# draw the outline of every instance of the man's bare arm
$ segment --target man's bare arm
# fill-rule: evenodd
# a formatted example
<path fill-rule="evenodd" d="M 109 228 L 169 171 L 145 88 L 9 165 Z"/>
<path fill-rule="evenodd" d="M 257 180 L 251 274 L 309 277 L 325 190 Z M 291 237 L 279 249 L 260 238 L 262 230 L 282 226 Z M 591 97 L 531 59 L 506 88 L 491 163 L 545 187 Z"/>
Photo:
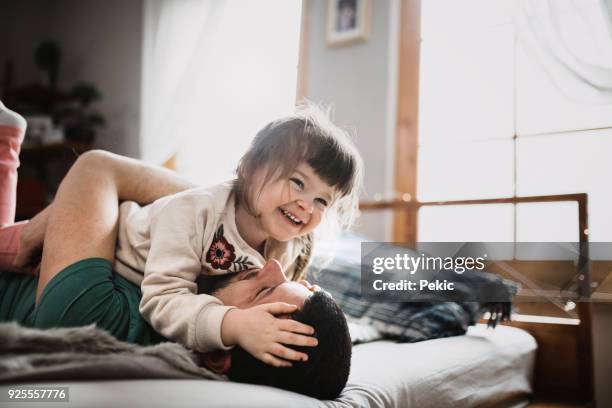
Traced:
<path fill-rule="evenodd" d="M 37 295 L 38 300 L 44 288 L 53 277 L 66 267 L 82 259 L 97 257 L 113 260 L 117 237 L 118 205 L 120 201 L 128 200 L 137 202 L 142 205 L 150 203 L 161 197 L 188 189 L 196 186 L 166 169 L 147 165 L 142 162 L 107 152 L 94 150 L 80 156 L 70 170 L 60 185 L 53 203 L 31 222 L 31 227 L 24 235 L 24 240 L 34 238 L 43 242 L 43 247 Z M 24 250 L 33 245 L 31 241 L 23 243 Z"/>

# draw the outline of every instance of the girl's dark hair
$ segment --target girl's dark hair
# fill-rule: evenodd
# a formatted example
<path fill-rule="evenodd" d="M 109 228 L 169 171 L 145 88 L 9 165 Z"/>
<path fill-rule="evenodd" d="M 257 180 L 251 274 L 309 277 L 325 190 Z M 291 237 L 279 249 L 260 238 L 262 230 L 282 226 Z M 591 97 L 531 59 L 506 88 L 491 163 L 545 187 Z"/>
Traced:
<path fill-rule="evenodd" d="M 238 202 L 255 215 L 252 200 L 256 197 L 254 175 L 261 171 L 265 171 L 262 187 L 272 180 L 290 176 L 299 164 L 304 162 L 310 165 L 318 176 L 338 192 L 329 209 L 336 211 L 339 226 L 346 228 L 351 227 L 356 216 L 358 205 L 358 194 L 362 181 L 363 166 L 361 156 L 351 141 L 346 131 L 333 124 L 329 117 L 329 111 L 325 112 L 311 103 L 306 103 L 298 107 L 295 114 L 271 122 L 258 132 L 252 142 L 250 147 L 240 160 L 237 168 L 234 189 Z"/>

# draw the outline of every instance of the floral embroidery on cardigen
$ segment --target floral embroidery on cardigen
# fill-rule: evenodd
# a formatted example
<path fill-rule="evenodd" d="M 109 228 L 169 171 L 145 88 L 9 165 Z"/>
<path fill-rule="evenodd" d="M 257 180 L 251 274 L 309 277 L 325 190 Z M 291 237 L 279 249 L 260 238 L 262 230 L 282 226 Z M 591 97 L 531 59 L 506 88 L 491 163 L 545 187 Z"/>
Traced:
<path fill-rule="evenodd" d="M 241 256 L 233 262 L 231 263 L 233 264 L 232 271 L 234 272 L 238 272 L 249 269 L 253 268 L 254 264 L 249 260 L 247 256 Z"/>
<path fill-rule="evenodd" d="M 219 269 L 228 270 L 232 265 L 232 263 L 235 259 L 235 254 L 233 245 L 228 242 L 223 235 L 223 225 L 221 224 L 215 233 L 212 243 L 206 255 L 206 261 L 210 263 L 215 269 Z"/>
<path fill-rule="evenodd" d="M 249 260 L 247 256 L 241 256 L 236 259 L 234 246 L 228 242 L 224 236 L 224 231 L 223 224 L 221 224 L 215 233 L 212 243 L 206 255 L 206 261 L 212 265 L 214 269 L 230 270 L 232 272 L 238 272 L 252 268 L 255 265 Z"/>

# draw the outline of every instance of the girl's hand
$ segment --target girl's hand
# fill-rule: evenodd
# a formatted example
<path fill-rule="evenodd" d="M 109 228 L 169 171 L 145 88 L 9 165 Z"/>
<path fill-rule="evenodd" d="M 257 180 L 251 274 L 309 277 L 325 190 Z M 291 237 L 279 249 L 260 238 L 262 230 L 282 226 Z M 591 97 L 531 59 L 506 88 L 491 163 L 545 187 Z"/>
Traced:
<path fill-rule="evenodd" d="M 276 367 L 292 367 L 292 363 L 286 360 L 307 361 L 308 355 L 285 346 L 285 345 L 306 346 L 312 347 L 318 344 L 317 339 L 310 336 L 315 333 L 312 327 L 290 319 L 280 318 L 274 316 L 296 312 L 297 306 L 281 302 L 272 303 L 259 305 L 248 309 L 232 309 L 226 313 L 222 323 L 221 332 L 222 341 L 226 345 L 238 345 L 260 360 Z"/>

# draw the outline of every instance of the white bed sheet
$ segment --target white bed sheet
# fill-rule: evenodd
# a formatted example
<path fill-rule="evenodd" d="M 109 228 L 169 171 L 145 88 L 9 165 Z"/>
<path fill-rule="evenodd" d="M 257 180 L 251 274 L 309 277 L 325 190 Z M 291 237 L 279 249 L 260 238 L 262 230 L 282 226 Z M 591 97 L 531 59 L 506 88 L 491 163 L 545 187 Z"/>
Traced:
<path fill-rule="evenodd" d="M 403 344 L 381 341 L 355 346 L 349 383 L 338 401 L 326 403 L 330 407 L 434 407 L 517 406 L 525 405 L 531 391 L 537 341 L 528 333 L 515 327 L 499 326 L 494 330 L 482 325 L 469 328 L 467 335 L 407 344 Z"/>

